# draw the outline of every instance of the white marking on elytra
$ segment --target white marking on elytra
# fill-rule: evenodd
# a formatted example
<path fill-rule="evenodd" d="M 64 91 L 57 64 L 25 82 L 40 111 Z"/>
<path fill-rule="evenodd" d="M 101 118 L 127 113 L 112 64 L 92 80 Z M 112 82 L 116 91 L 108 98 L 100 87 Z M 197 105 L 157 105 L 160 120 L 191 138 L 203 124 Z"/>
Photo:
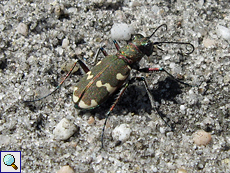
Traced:
<path fill-rule="evenodd" d="M 131 68 L 128 64 L 127 67 L 130 71 L 131 69 Z"/>
<path fill-rule="evenodd" d="M 116 76 L 116 79 L 119 80 L 125 80 L 126 79 L 128 75 L 123 75 L 120 73 L 119 72 Z"/>
<path fill-rule="evenodd" d="M 88 75 L 87 80 L 91 79 L 92 77 L 93 79 L 93 75 L 91 75 L 91 71 L 90 71 L 86 73 Z"/>
<path fill-rule="evenodd" d="M 81 100 L 78 105 L 80 108 L 86 109 L 94 107 L 98 105 L 98 104 L 95 100 L 91 100 L 91 104 L 89 105 L 85 104 L 84 101 Z"/>
<path fill-rule="evenodd" d="M 102 86 L 106 87 L 106 89 L 109 93 L 113 93 L 117 88 L 118 87 L 113 87 L 108 83 L 102 84 L 102 81 L 100 80 L 96 82 L 96 86 L 99 87 L 104 87 Z"/>
<path fill-rule="evenodd" d="M 96 65 L 96 66 L 102 63 L 100 62 L 102 61 L 99 61 Z"/>
<path fill-rule="evenodd" d="M 74 87 L 74 88 L 73 92 L 74 90 L 73 95 L 73 99 L 74 103 L 78 102 L 79 99 L 80 98 L 75 95 L 75 91 L 77 91 L 78 87 Z"/>

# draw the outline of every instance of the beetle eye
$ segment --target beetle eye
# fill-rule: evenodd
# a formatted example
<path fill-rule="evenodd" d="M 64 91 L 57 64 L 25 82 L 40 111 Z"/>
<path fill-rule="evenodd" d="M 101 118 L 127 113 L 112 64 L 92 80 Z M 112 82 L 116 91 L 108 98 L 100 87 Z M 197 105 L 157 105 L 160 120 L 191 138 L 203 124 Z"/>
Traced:
<path fill-rule="evenodd" d="M 149 56 L 153 53 L 153 43 L 152 42 L 148 42 L 146 43 L 141 45 L 139 49 L 146 55 Z"/>
<path fill-rule="evenodd" d="M 132 35 L 131 39 L 132 41 L 137 39 L 144 38 L 144 36 L 140 34 L 136 34 Z"/>

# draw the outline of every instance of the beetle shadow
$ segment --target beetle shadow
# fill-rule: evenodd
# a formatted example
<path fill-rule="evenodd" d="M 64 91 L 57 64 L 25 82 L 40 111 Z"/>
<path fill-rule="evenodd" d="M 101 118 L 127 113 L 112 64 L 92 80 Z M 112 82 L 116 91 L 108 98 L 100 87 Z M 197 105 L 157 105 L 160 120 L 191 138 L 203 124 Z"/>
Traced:
<path fill-rule="evenodd" d="M 164 100 L 171 101 L 175 104 L 179 104 L 178 103 L 175 99 L 176 96 L 182 93 L 182 91 L 181 89 L 185 87 L 179 83 L 171 78 L 169 77 L 168 76 L 165 80 L 158 82 L 157 87 L 157 88 L 152 90 L 151 93 L 153 96 L 155 101 L 161 104 L 161 100 Z"/>
<path fill-rule="evenodd" d="M 169 77 L 167 77 L 164 81 L 160 81 L 158 84 L 157 88 L 152 90 L 151 93 L 153 96 L 155 102 L 159 103 L 159 106 L 156 108 L 157 112 L 162 119 L 164 119 L 165 122 L 166 120 L 167 125 L 170 126 L 172 131 L 174 131 L 175 125 L 168 115 L 164 113 L 164 112 L 160 110 L 162 104 L 162 100 L 168 101 L 172 101 L 174 105 L 175 104 L 179 104 L 176 98 L 176 96 L 182 93 L 182 89 L 187 86 L 184 86 L 178 82 Z M 169 124 L 167 123 L 172 122 Z"/>
<path fill-rule="evenodd" d="M 128 113 L 131 112 L 135 114 L 143 115 L 147 112 L 149 114 L 151 114 L 152 109 L 151 104 L 146 92 L 145 88 L 143 84 L 137 86 L 135 81 L 134 83 L 129 86 L 119 100 L 112 112 L 118 115 L 123 115 Z M 150 94 L 154 97 L 154 102 L 158 102 L 159 107 L 155 107 L 154 109 L 157 109 L 158 114 L 163 118 L 168 116 L 158 109 L 161 107 L 162 101 L 163 100 L 171 101 L 175 104 L 179 104 L 178 103 L 175 98 L 178 95 L 182 93 L 182 88 L 184 88 L 184 86 L 179 83 L 171 78 L 167 76 L 163 81 L 159 81 L 156 85 L 154 89 L 150 90 Z M 93 115 L 97 115 L 98 118 L 101 119 L 105 118 L 106 113 L 108 112 L 110 108 L 113 104 L 119 93 L 119 89 L 104 103 L 102 104 L 98 107 L 94 109 L 90 110 L 90 111 Z"/>
<path fill-rule="evenodd" d="M 162 103 L 162 100 L 171 101 L 175 104 L 179 104 L 178 103 L 175 98 L 178 95 L 182 93 L 182 90 L 180 90 L 184 87 L 181 84 L 169 77 L 166 77 L 164 80 L 160 81 L 155 85 L 153 89 L 150 90 L 150 94 L 152 95 L 154 100 L 153 101 L 158 103 L 160 105 L 157 107 L 160 107 Z M 150 113 L 151 113 L 151 109 L 152 110 L 150 101 L 146 93 L 145 95 L 142 100 L 136 99 L 134 98 L 132 102 L 133 105 L 130 106 L 131 109 L 135 108 L 139 108 L 136 110 L 137 112 L 141 109 L 146 109 L 143 111 Z M 142 90 L 145 90 L 145 88 L 142 84 L 141 87 L 138 87 Z M 136 93 L 131 91 L 131 93 L 135 93 L 137 95 L 141 94 L 136 92 Z M 144 105 L 142 101 L 143 100 L 145 100 L 146 104 L 145 103 Z M 139 104 L 140 106 L 137 105 Z M 135 85 L 134 87 L 136 87 Z"/>

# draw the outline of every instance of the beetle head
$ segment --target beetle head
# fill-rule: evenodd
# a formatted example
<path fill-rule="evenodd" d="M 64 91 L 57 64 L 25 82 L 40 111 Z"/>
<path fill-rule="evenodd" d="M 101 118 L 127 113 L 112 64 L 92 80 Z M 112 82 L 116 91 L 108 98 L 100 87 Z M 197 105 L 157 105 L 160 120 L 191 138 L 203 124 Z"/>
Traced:
<path fill-rule="evenodd" d="M 142 36 L 144 35 L 138 34 L 136 34 L 132 36 L 132 43 L 136 45 L 139 50 L 144 54 L 148 56 L 150 56 L 153 52 L 153 44 L 149 39 L 149 38 Z"/>

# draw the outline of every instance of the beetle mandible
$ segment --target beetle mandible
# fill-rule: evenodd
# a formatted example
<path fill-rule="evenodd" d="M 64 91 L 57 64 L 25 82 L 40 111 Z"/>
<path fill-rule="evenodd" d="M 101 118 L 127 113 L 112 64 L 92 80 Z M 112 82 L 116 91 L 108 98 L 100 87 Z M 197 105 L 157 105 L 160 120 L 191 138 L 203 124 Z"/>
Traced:
<path fill-rule="evenodd" d="M 98 62 L 91 70 L 79 59 L 74 64 L 71 69 L 59 85 L 52 92 L 41 98 L 24 102 L 33 102 L 38 101 L 47 97 L 55 92 L 60 88 L 63 83 L 70 75 L 75 66 L 79 63 L 82 68 L 86 73 L 77 84 L 74 88 L 73 95 L 73 101 L 76 108 L 83 109 L 93 109 L 101 104 L 105 101 L 118 89 L 120 89 L 120 91 L 117 98 L 110 108 L 106 115 L 101 137 L 102 147 L 103 149 L 103 139 L 105 127 L 108 117 L 111 112 L 126 89 L 134 80 L 138 80 L 143 81 L 146 90 L 151 103 L 151 107 L 155 109 L 152 96 L 151 95 L 144 77 L 136 77 L 132 78 L 127 81 L 134 63 L 135 64 L 138 63 L 145 55 L 150 56 L 154 51 L 154 47 L 161 49 L 159 46 L 165 43 L 168 44 L 177 44 L 186 45 L 186 49 L 190 45 L 190 51 L 184 54 L 189 55 L 194 51 L 194 47 L 191 43 L 183 42 L 152 42 L 150 39 L 156 32 L 159 28 L 163 27 L 167 30 L 167 24 L 162 24 L 148 37 L 144 37 L 143 35 L 139 34 L 132 35 L 132 39 L 125 47 L 121 48 L 115 40 L 113 41 L 118 52 L 114 55 L 110 55 L 101 47 L 95 57 L 95 60 L 100 52 L 104 53 L 105 58 Z M 190 85 L 178 80 L 172 76 L 169 72 L 162 68 L 144 68 L 140 69 L 138 68 L 135 70 L 142 72 L 163 71 L 165 72 L 176 81 L 186 85 Z"/>

